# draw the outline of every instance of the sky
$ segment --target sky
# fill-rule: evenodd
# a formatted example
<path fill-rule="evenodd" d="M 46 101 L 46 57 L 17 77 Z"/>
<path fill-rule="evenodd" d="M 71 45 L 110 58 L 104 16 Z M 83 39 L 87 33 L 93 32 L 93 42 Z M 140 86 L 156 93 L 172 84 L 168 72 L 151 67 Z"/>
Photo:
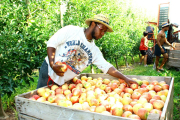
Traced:
<path fill-rule="evenodd" d="M 179 28 L 178 28 L 180 31 L 180 12 L 179 14 L 180 8 L 180 0 L 132 0 L 133 6 L 135 6 L 135 7 L 144 9 L 148 12 L 146 13 L 152 16 L 156 16 L 154 17 L 158 16 L 158 10 L 159 4 L 163 3 L 167 3 L 170 2 L 169 15 L 170 21 L 171 23 L 175 23 L 179 24 Z M 158 21 L 154 21 L 152 22 L 156 22 Z"/>
<path fill-rule="evenodd" d="M 137 7 L 138 8 L 144 9 L 148 12 L 146 13 L 154 16 L 158 16 L 158 7 L 160 3 L 167 3 L 171 0 L 132 0 L 133 6 Z"/>

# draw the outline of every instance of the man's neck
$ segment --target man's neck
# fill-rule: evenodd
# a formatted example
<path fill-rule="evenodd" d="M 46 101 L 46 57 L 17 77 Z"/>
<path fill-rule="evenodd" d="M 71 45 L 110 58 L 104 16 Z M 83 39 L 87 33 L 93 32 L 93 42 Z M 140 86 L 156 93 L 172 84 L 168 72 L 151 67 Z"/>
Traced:
<path fill-rule="evenodd" d="M 161 30 L 165 33 L 166 30 L 164 29 Z"/>
<path fill-rule="evenodd" d="M 92 40 L 92 36 L 90 31 L 89 28 L 88 28 L 84 30 L 84 33 L 86 38 L 90 43 Z"/>

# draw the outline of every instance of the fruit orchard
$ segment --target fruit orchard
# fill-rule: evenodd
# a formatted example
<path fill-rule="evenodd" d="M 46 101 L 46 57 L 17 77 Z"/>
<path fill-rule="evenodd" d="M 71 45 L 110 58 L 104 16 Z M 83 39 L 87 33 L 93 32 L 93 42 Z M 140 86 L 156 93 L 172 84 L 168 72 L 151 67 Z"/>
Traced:
<path fill-rule="evenodd" d="M 32 75 L 34 69 L 40 68 L 42 62 L 47 54 L 46 51 L 46 46 L 45 42 L 59 29 L 62 27 L 61 23 L 63 19 L 64 26 L 69 24 L 78 26 L 87 27 L 84 22 L 86 18 L 90 18 L 96 14 L 101 13 L 107 15 L 110 19 L 110 24 L 115 32 L 111 33 L 108 33 L 100 40 L 96 43 L 101 50 L 105 58 L 109 61 L 113 63 L 118 67 L 118 60 L 126 58 L 128 56 L 133 56 L 138 54 L 138 48 L 140 39 L 145 28 L 145 22 L 147 19 L 146 15 L 141 10 L 133 9 L 132 5 L 126 3 L 126 0 L 118 1 L 120 0 L 96 0 L 98 1 L 88 0 L 85 1 L 81 0 L 69 0 L 68 2 L 64 1 L 56 0 L 44 0 L 38 1 L 28 0 L 24 1 L 8 0 L 1 0 L 0 27 L 1 32 L 0 41 L 1 46 L 0 49 L 1 52 L 0 57 L 0 63 L 1 67 L 0 74 L 0 90 L 2 95 L 6 94 L 10 95 L 16 87 L 21 86 L 23 87 L 25 84 L 29 84 L 33 80 Z M 67 4 L 67 9 L 65 13 L 62 18 L 62 14 L 60 10 L 60 6 L 62 2 Z"/>
<path fill-rule="evenodd" d="M 88 18 L 90 18 L 96 14 L 101 13 L 107 15 L 110 19 L 110 24 L 115 32 L 111 33 L 108 33 L 95 43 L 100 49 L 106 59 L 118 68 L 119 61 L 126 60 L 129 56 L 132 57 L 138 54 L 139 41 L 146 26 L 145 21 L 155 21 L 154 18 L 150 18 L 142 9 L 135 9 L 129 0 L 68 0 L 68 2 L 64 0 L 0 0 L 0 7 L 1 10 L 0 15 L 0 54 L 0 97 L 4 95 L 2 106 L 8 106 L 14 105 L 14 96 L 18 94 L 17 87 L 20 95 L 22 91 L 28 92 L 24 90 L 30 87 L 33 91 L 36 87 L 32 88 L 31 83 L 37 83 L 36 79 L 32 77 L 34 73 L 32 70 L 39 69 L 46 55 L 47 55 L 45 42 L 59 29 L 63 26 L 70 25 L 77 25 L 83 27 L 87 27 L 84 22 Z M 175 77 L 176 83 L 174 89 L 174 119 L 179 119 L 179 73 L 175 71 L 168 71 L 158 74 L 153 72 L 152 68 L 147 68 L 144 71 L 143 68 L 139 68 L 138 70 L 134 71 L 133 75 L 137 74 L 141 75 L 158 76 L 171 76 Z M 67 99 L 70 99 L 72 90 L 77 85 L 73 84 L 69 84 L 67 92 L 61 89 L 67 89 L 66 85 L 60 89 L 59 86 L 56 91 L 63 95 L 58 96 L 62 98 L 67 95 Z M 133 118 L 137 117 L 128 105 L 123 107 L 123 115 L 121 109 L 115 110 L 113 111 L 119 111 L 119 114 L 126 116 L 132 113 L 131 117 Z M 103 84 L 99 81 L 97 85 L 102 87 L 98 87 L 107 93 L 112 92 L 112 88 L 104 84 L 109 84 L 109 80 L 104 80 Z M 136 92 L 132 94 L 128 93 L 119 97 L 131 97 L 133 99 L 139 99 L 143 93 Z M 61 8 L 62 3 L 67 3 L 67 9 L 64 15 L 62 15 Z M 88 108 L 92 105 L 96 105 L 97 100 L 92 100 L 92 103 L 85 102 L 84 106 Z M 44 99 L 42 98 L 38 101 L 49 101 L 55 104 L 54 97 L 50 97 L 49 99 Z M 154 87 L 155 92 L 150 92 L 150 94 L 154 95 L 156 91 L 163 88 L 158 86 Z M 71 102 L 67 102 L 63 101 L 59 102 L 60 105 L 71 105 Z M 83 85 L 83 90 L 89 87 L 93 82 L 87 83 Z M 151 109 L 150 103 L 155 101 L 147 99 L 149 100 L 145 108 Z M 165 95 L 160 97 L 155 96 L 153 97 L 162 101 L 166 98 Z M 47 93 L 44 97 L 54 93 L 55 87 Z M 148 86 L 143 83 L 142 87 L 152 89 L 152 85 Z M 104 111 L 103 114 L 112 114 L 110 107 L 108 112 Z M 103 107 L 98 107 L 96 111 L 106 110 Z M 80 105 L 76 103 L 75 108 L 81 109 Z M 81 103 L 86 99 L 83 97 L 78 101 Z M 34 100 L 40 97 L 36 95 L 31 98 Z M 78 79 L 73 82 L 80 83 L 82 81 Z M 130 105 L 135 105 L 136 101 L 132 101 Z M 114 92 L 118 92 L 120 89 L 113 89 Z M 152 112 L 161 113 L 156 110 L 152 110 Z M 76 102 L 77 97 L 73 97 L 74 101 Z M 94 106 L 89 110 L 95 110 Z M 146 102 L 145 98 L 140 100 Z M 114 100 L 109 97 L 109 101 Z M 138 86 L 132 86 L 134 89 Z M 103 95 L 98 97 L 103 98 Z M 107 102 L 102 103 L 107 105 Z M 137 92 L 139 90 L 132 90 Z M 145 111 L 143 108 L 141 111 Z M 133 91 L 128 89 L 126 90 Z M 1 97 L 0 98 L 1 103 Z"/>

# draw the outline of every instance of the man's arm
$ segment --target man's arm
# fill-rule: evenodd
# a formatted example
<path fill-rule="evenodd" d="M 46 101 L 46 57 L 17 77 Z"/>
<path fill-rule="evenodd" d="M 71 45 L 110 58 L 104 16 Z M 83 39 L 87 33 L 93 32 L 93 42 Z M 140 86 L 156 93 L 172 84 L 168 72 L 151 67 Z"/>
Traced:
<path fill-rule="evenodd" d="M 157 36 L 157 42 L 158 46 L 162 49 L 162 45 L 161 47 L 160 41 L 162 37 L 162 36 L 160 32 Z"/>
<path fill-rule="evenodd" d="M 51 68 L 53 68 L 53 66 L 55 63 L 54 64 L 55 52 L 55 48 L 51 47 L 47 47 L 47 51 L 49 62 Z"/>
<path fill-rule="evenodd" d="M 121 79 L 125 80 L 125 81 L 129 86 L 133 83 L 138 84 L 136 81 L 132 80 L 124 75 L 115 68 L 114 67 L 110 67 L 107 73 L 112 76 L 117 78 L 121 78 Z"/>
<path fill-rule="evenodd" d="M 165 43 L 170 46 L 174 49 L 175 49 L 172 44 L 169 43 L 165 37 Z"/>
<path fill-rule="evenodd" d="M 56 74 L 60 76 L 64 76 L 64 72 L 61 71 L 61 67 L 63 67 L 63 65 L 56 65 L 54 61 L 55 59 L 55 53 L 56 49 L 52 47 L 47 47 L 47 52 L 50 66 Z"/>
<path fill-rule="evenodd" d="M 148 40 L 145 36 L 144 40 L 144 44 L 148 49 Z"/>

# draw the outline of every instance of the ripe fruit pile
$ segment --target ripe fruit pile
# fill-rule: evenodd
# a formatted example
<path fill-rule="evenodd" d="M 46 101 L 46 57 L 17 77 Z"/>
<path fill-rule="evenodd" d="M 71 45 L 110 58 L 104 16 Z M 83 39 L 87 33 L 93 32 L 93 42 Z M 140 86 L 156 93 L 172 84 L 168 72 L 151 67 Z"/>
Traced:
<path fill-rule="evenodd" d="M 37 95 L 34 95 L 28 99 L 36 100 L 42 102 L 55 104 L 60 106 L 67 107 L 94 112 L 100 113 L 108 115 L 112 115 L 142 120 L 147 119 L 148 114 L 151 113 L 161 114 L 168 92 L 170 86 L 163 81 L 159 82 L 155 80 L 150 83 L 146 80 L 139 80 L 133 77 L 132 79 L 137 81 L 138 85 L 136 84 L 132 84 L 128 87 L 124 80 L 121 79 L 117 80 L 102 79 L 101 77 L 97 78 L 83 76 L 79 80 L 76 76 L 70 84 L 65 83 L 65 84 L 61 86 L 53 85 L 51 89 L 47 88 L 39 88 L 37 91 Z"/>

